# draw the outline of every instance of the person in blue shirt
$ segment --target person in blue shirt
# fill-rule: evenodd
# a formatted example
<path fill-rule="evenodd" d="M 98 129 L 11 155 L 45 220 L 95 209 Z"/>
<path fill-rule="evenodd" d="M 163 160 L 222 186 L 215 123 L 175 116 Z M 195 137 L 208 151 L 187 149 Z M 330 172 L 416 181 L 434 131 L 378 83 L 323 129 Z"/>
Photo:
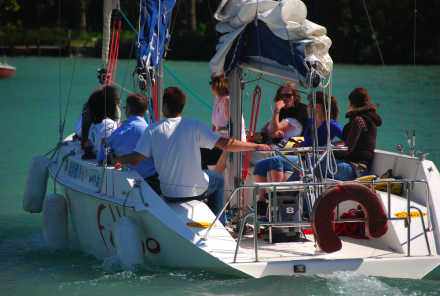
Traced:
<path fill-rule="evenodd" d="M 331 142 L 336 137 L 342 140 L 342 127 L 336 122 L 339 112 L 337 101 L 335 97 L 331 97 L 330 121 L 328 126 L 326 119 L 326 110 L 328 110 L 329 102 L 327 94 L 320 91 L 316 92 L 316 93 L 316 104 L 315 113 L 317 130 L 318 146 L 324 146 L 327 144 L 328 136 L 328 129 L 330 132 L 330 138 Z M 282 182 L 286 180 L 285 172 L 293 169 L 290 163 L 280 156 L 274 156 L 258 161 L 255 166 L 253 173 L 257 182 L 267 182 L 267 174 L 270 174 L 272 182 Z M 304 140 L 301 144 L 302 147 L 312 146 L 313 142 L 312 124 L 313 118 L 311 106 L 312 102 L 312 97 L 310 94 L 308 97 L 309 102 L 308 107 L 309 118 L 304 132 Z M 262 208 L 266 206 L 264 195 L 264 190 L 260 190 L 259 197 L 259 202 L 258 206 Z M 289 155 L 285 156 L 293 163 L 297 163 L 298 159 L 297 156 Z M 299 179 L 298 172 L 295 171 L 289 179 L 289 181 Z"/>
<path fill-rule="evenodd" d="M 135 150 L 138 141 L 147 128 L 148 126 L 144 118 L 148 105 L 147 100 L 143 95 L 131 93 L 127 95 L 125 110 L 127 119 L 123 122 L 121 126 L 115 130 L 107 140 L 105 146 L 110 147 L 115 155 L 129 154 Z M 138 172 L 141 177 L 145 179 L 156 192 L 160 192 L 159 182 L 152 157 L 144 160 L 141 163 L 135 166 L 129 164 L 128 167 Z M 105 157 L 105 150 L 103 146 L 98 155 L 98 161 L 103 161 Z"/>

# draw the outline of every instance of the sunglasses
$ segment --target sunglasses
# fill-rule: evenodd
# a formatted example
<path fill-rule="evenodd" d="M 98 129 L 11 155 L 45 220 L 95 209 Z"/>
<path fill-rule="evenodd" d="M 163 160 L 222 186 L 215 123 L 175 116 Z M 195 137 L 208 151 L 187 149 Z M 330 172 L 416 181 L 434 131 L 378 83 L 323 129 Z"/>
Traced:
<path fill-rule="evenodd" d="M 287 93 L 283 94 L 279 94 L 279 98 L 289 98 L 295 96 L 291 93 L 287 94 Z"/>

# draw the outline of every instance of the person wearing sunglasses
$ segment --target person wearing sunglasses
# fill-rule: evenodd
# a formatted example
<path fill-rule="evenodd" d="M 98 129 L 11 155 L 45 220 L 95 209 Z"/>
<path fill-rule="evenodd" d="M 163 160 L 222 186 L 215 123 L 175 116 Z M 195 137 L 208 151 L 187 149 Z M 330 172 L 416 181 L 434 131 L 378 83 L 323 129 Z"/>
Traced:
<path fill-rule="evenodd" d="M 305 127 L 304 136 L 304 140 L 301 144 L 302 147 L 312 146 L 314 134 L 312 130 L 313 117 L 316 121 L 318 146 L 323 146 L 327 144 L 328 137 L 332 140 L 336 138 L 343 140 L 342 128 L 337 122 L 339 111 L 338 103 L 334 96 L 330 97 L 319 90 L 316 94 L 316 104 L 314 113 L 311 106 L 312 98 L 311 93 L 308 97 L 309 102 L 308 109 L 310 116 Z M 291 163 L 298 163 L 298 157 L 294 155 L 286 155 L 285 157 L 275 156 L 263 159 L 257 162 L 253 172 L 256 182 L 267 182 L 267 175 L 270 175 L 271 181 L 274 182 L 292 181 L 299 180 L 299 172 L 292 167 Z M 257 213 L 261 216 L 266 214 L 267 205 L 265 195 L 265 190 L 260 190 L 258 197 L 257 208 Z M 350 178 L 352 176 L 346 176 L 342 167 L 336 177 L 338 179 Z M 330 119 L 327 123 L 327 115 L 328 109 L 330 112 Z M 294 171 L 291 175 L 285 173 Z M 286 161 L 288 158 L 290 162 Z M 330 132 L 330 138 L 328 134 Z"/>
<path fill-rule="evenodd" d="M 286 141 L 293 137 L 302 136 L 305 127 L 308 119 L 307 110 L 307 106 L 301 102 L 301 96 L 294 83 L 290 82 L 286 82 L 279 87 L 274 98 L 274 110 L 271 118 L 263 127 L 259 133 L 263 137 L 259 141 L 268 144 L 278 144 L 281 142 Z"/>

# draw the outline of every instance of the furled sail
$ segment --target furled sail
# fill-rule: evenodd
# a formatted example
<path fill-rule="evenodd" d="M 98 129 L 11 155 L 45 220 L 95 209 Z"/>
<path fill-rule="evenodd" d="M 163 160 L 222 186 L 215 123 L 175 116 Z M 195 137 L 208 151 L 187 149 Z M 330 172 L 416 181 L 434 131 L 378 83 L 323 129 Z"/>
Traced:
<path fill-rule="evenodd" d="M 218 74 L 231 71 L 237 63 L 245 62 L 254 59 L 296 71 L 298 80 L 306 85 L 312 71 L 324 77 L 332 71 L 333 63 L 328 51 L 331 45 L 331 41 L 326 35 L 326 28 L 306 19 L 307 9 L 304 3 L 299 0 L 285 0 L 281 1 L 267 0 L 222 0 L 214 16 L 219 22 L 216 28 L 219 33 L 224 34 L 220 37 L 216 54 L 210 61 L 211 74 Z"/>
<path fill-rule="evenodd" d="M 140 0 L 140 28 L 137 43 L 137 51 L 138 67 L 148 69 L 157 70 L 162 58 L 166 44 L 169 39 L 168 27 L 176 0 Z"/>
<path fill-rule="evenodd" d="M 101 56 L 102 60 L 102 64 L 103 68 L 107 68 L 108 59 L 109 55 L 110 35 L 111 22 L 112 12 L 114 9 L 118 10 L 120 9 L 120 5 L 119 0 L 105 0 L 103 3 L 103 39 Z"/>

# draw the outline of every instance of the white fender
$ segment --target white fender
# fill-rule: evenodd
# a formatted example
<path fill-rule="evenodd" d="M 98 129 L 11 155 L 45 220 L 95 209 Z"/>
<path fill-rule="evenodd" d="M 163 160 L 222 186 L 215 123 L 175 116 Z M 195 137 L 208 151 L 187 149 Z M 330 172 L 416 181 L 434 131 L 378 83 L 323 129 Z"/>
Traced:
<path fill-rule="evenodd" d="M 50 160 L 46 157 L 41 155 L 33 158 L 31 166 L 29 172 L 27 180 L 26 187 L 23 200 L 23 209 L 28 212 L 33 213 L 37 213 L 41 212 L 44 198 L 46 191 L 48 176 L 48 167 Z"/>
<path fill-rule="evenodd" d="M 142 264 L 144 263 L 144 257 L 142 247 L 142 233 L 139 227 L 133 219 L 127 216 L 123 216 L 118 219 L 113 228 L 114 240 L 117 251 L 118 258 L 124 266 L 128 267 L 132 267 L 133 265 Z"/>
<path fill-rule="evenodd" d="M 54 193 L 46 197 L 44 201 L 43 208 L 43 237 L 48 247 L 54 249 L 59 249 L 67 247 L 68 243 L 67 211 L 67 204 L 65 199 L 63 195 L 58 194 Z"/>

